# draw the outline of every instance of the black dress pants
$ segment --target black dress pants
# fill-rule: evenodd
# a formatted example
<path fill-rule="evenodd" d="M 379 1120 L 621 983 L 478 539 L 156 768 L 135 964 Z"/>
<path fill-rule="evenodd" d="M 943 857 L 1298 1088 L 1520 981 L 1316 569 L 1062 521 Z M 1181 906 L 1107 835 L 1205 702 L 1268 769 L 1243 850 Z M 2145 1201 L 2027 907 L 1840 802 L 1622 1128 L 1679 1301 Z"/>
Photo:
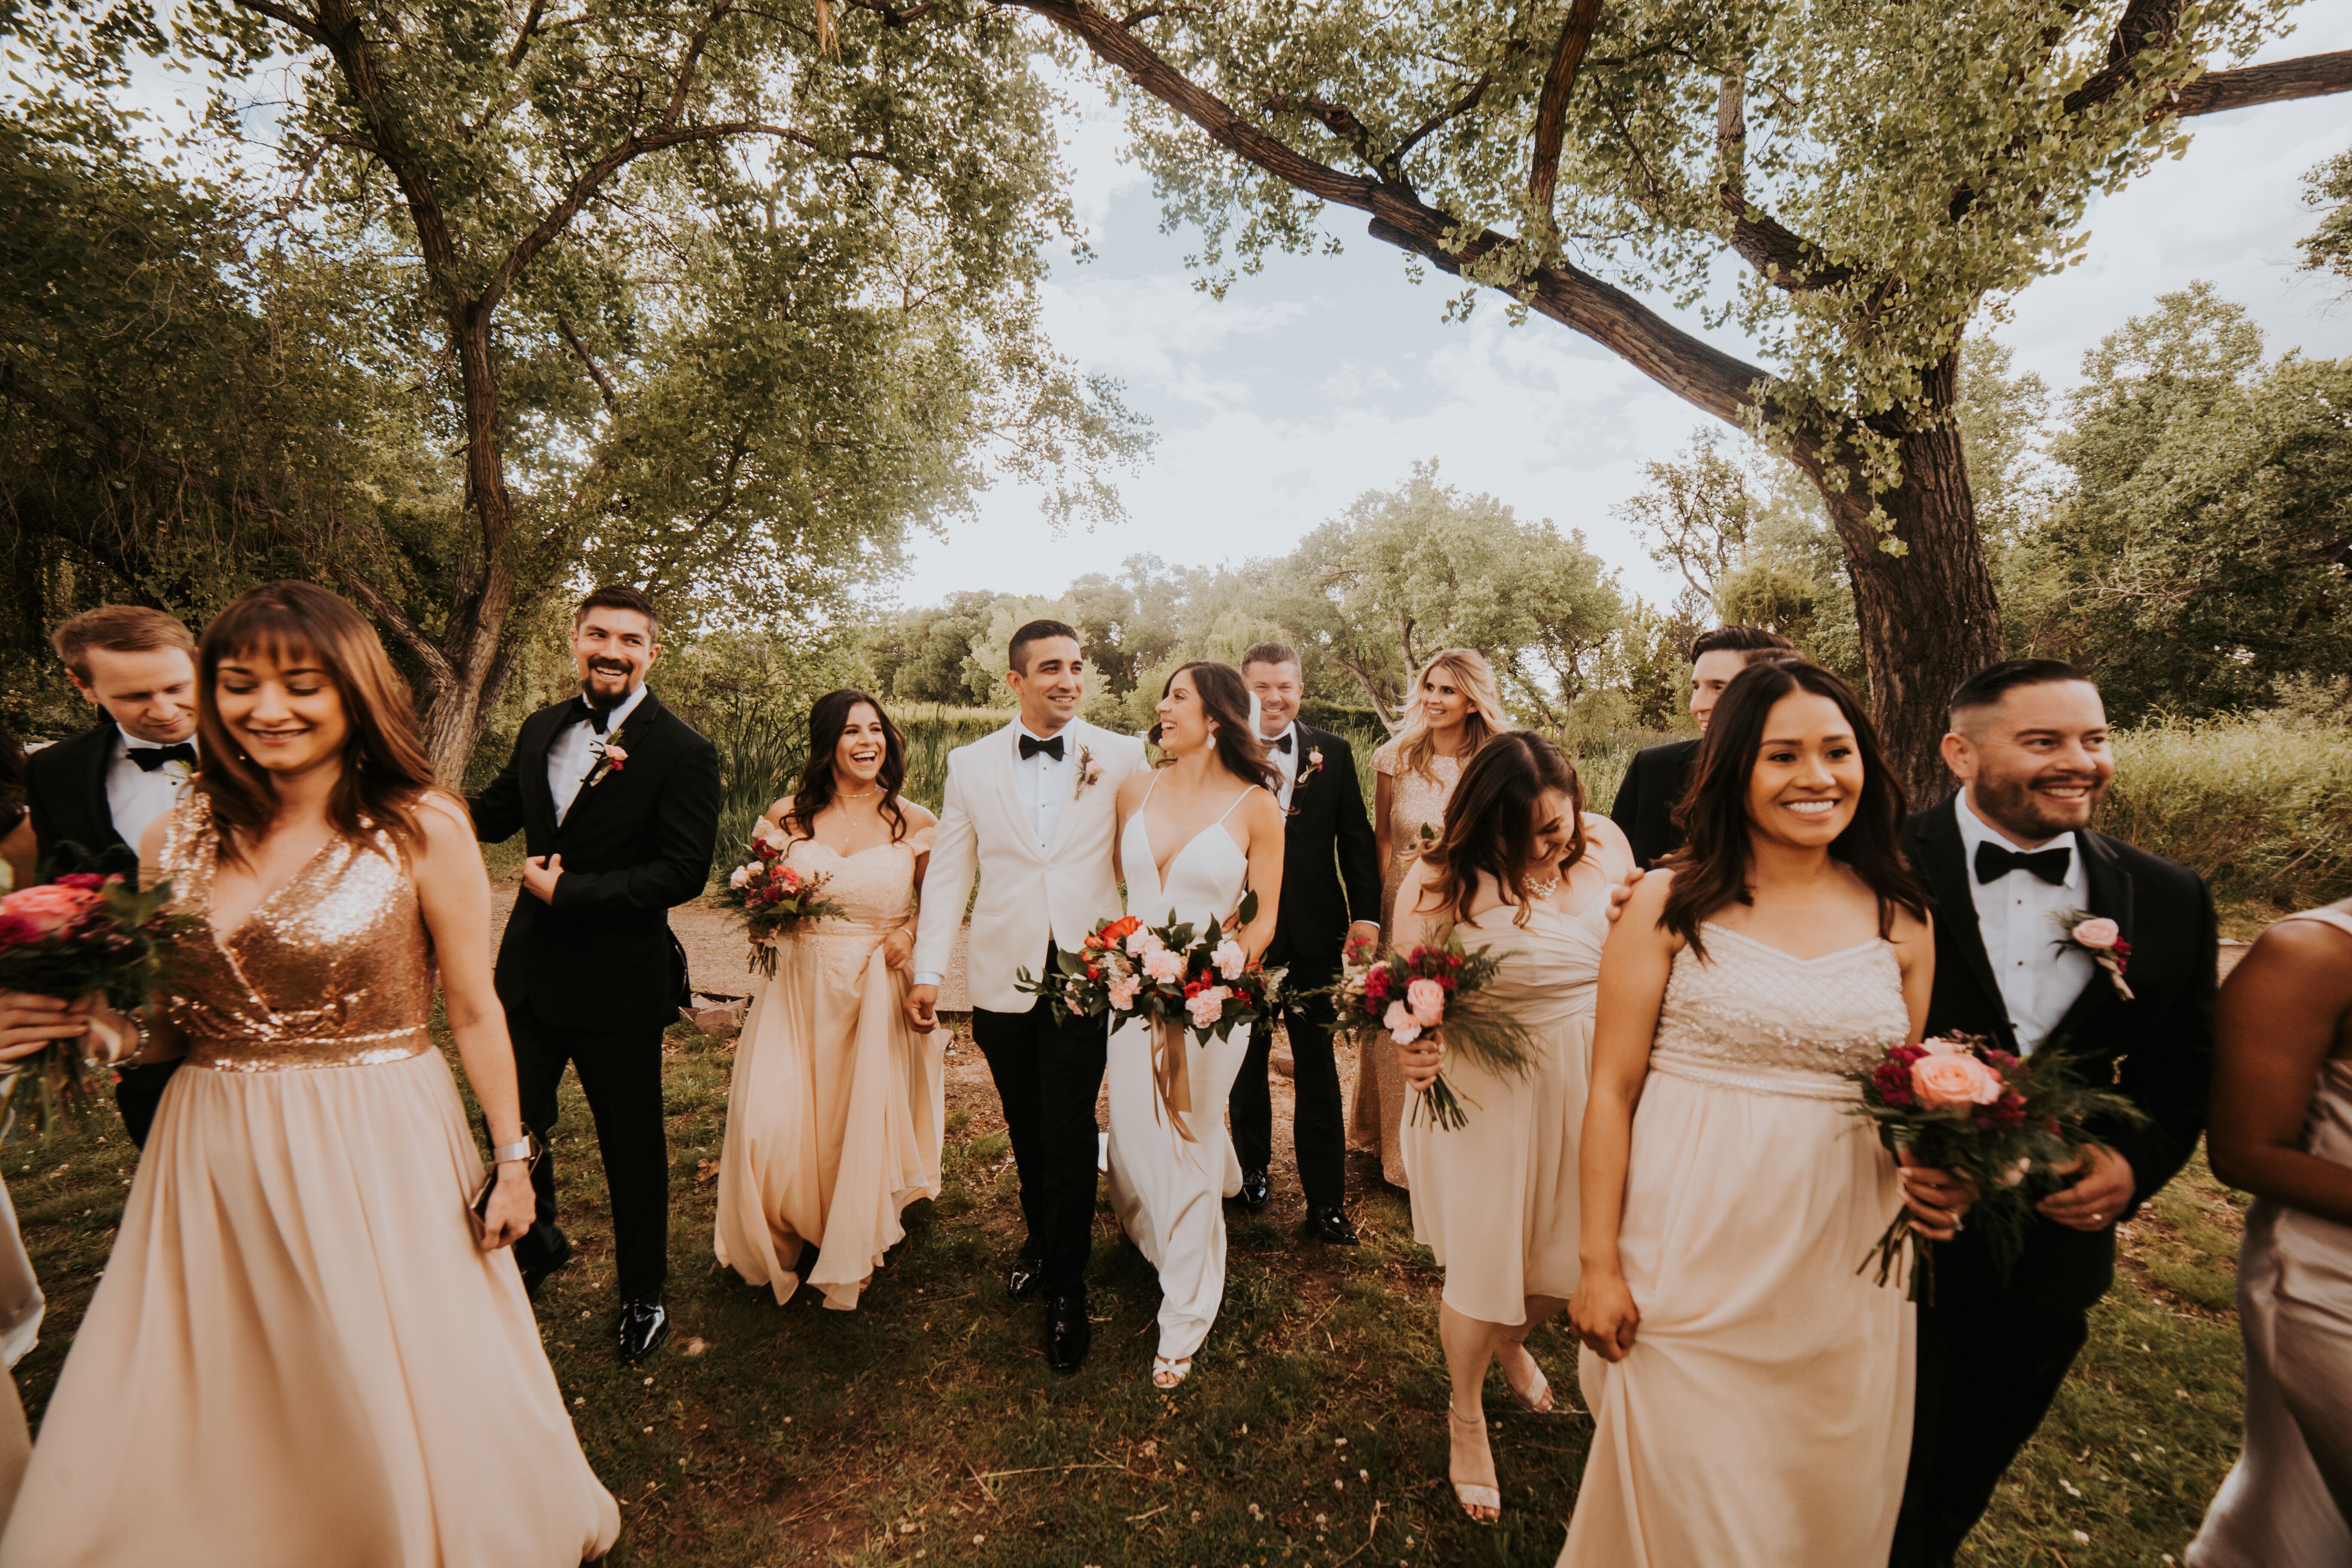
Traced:
<path fill-rule="evenodd" d="M 1045 1294 L 1083 1294 L 1097 1189 L 1097 1126 L 1095 1109 L 1105 1074 L 1108 1027 L 1103 1018 L 1080 1019 L 1042 1005 L 1020 1014 L 974 1008 L 974 1041 L 987 1060 L 1003 1106 L 1019 1179 L 1021 1202 L 1029 1235 L 1023 1252 L 1040 1260 L 1039 1285 Z M 1043 965 L 1032 972 L 1043 973 L 1055 963 L 1050 945 Z"/>
<path fill-rule="evenodd" d="M 1330 984 L 1338 972 L 1313 973 L 1293 964 L 1275 1016 L 1253 1026 L 1247 1053 L 1228 1100 L 1235 1158 L 1244 1170 L 1262 1172 L 1271 1166 L 1272 1115 L 1268 1075 L 1275 1016 L 1286 1023 L 1295 1066 L 1294 1144 L 1302 1188 L 1310 1209 L 1342 1207 L 1345 1199 L 1344 1121 L 1340 1085 L 1332 1035 L 1335 1006 L 1328 994 L 1301 994 Z"/>
<path fill-rule="evenodd" d="M 1939 1277 L 1937 1303 L 1917 1309 L 1917 1377 L 1912 1450 L 1890 1563 L 1895 1568 L 1951 1568 L 1960 1545 L 1982 1516 L 2011 1461 L 2038 1428 L 2075 1357 L 2087 1341 L 2087 1310 L 2035 1301 L 2024 1291 L 2001 1288 L 1990 1280 L 1948 1290 Z M 1989 1336 L 1999 1344 L 1999 1354 L 1985 1354 Z"/>
<path fill-rule="evenodd" d="M 163 1094 L 180 1061 L 176 1059 L 164 1062 L 131 1065 L 119 1069 L 116 1094 L 119 1111 L 134 1147 L 142 1150 L 157 1113 Z"/>
<path fill-rule="evenodd" d="M 508 1009 L 508 1020 L 515 1053 L 522 1119 L 551 1148 L 532 1172 L 537 1224 L 515 1247 L 519 1266 L 551 1258 L 559 1244 L 553 1146 L 558 1117 L 558 1090 L 567 1064 L 577 1071 L 595 1127 L 612 1206 L 618 1295 L 625 1301 L 658 1300 L 666 1279 L 669 1161 L 666 1149 L 660 1029 L 606 1032 L 559 1029 L 541 1021 L 526 1004 Z"/>

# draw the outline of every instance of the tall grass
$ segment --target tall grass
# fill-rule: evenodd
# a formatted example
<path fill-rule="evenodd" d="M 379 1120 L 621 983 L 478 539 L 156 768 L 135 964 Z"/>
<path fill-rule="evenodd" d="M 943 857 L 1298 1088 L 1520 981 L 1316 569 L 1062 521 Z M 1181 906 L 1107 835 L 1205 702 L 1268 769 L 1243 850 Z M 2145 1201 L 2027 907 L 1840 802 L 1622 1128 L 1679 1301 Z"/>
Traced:
<path fill-rule="evenodd" d="M 2116 734 L 2116 775 L 2100 826 L 2141 848 L 2180 861 L 2208 878 L 2218 904 L 2251 918 L 2319 904 L 2352 894 L 2352 730 L 2293 724 L 2264 715 L 2252 719 L 2157 724 Z"/>

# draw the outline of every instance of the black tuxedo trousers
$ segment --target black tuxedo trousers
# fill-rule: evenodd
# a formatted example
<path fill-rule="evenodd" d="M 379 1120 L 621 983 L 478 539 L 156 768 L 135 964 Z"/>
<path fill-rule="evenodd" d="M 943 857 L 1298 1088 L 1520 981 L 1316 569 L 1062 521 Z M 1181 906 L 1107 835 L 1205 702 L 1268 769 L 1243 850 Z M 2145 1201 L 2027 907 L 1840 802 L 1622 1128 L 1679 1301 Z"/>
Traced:
<path fill-rule="evenodd" d="M 1105 1018 L 1077 1018 L 1042 1004 L 1020 1014 L 975 1008 L 971 1017 L 975 1043 L 988 1062 L 1003 1110 L 1020 1185 L 1020 1200 L 1028 1234 L 1021 1251 L 1038 1260 L 1040 1287 L 1047 1295 L 1083 1294 L 1097 1190 L 1097 1124 L 1095 1111 L 1106 1070 L 1108 1026 Z M 1050 973 L 1057 960 L 1051 942 L 1034 973 Z"/>

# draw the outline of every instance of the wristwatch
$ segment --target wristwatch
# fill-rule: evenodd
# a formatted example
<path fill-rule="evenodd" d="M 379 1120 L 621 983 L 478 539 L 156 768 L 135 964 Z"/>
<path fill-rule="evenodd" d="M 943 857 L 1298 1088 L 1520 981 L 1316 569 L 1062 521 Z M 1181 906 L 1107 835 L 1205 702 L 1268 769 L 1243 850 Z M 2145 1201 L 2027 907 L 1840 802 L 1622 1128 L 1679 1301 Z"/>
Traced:
<path fill-rule="evenodd" d="M 533 1166 L 543 1151 L 543 1146 L 535 1132 L 526 1128 L 524 1139 L 512 1143 L 494 1145 L 491 1151 L 491 1161 L 494 1165 L 519 1161 Z"/>

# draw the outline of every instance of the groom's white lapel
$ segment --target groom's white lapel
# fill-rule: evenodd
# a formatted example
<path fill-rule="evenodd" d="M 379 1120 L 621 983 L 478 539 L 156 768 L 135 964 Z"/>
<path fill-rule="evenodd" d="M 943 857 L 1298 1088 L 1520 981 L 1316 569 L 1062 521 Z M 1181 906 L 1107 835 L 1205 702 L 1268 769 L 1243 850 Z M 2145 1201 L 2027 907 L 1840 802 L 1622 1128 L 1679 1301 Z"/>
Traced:
<path fill-rule="evenodd" d="M 1024 853 L 1041 861 L 1047 858 L 1046 853 L 1038 844 L 1034 813 L 1024 806 L 1018 784 L 1020 723 L 1017 719 L 998 731 L 989 746 L 992 753 L 998 796 L 1014 838 Z"/>
<path fill-rule="evenodd" d="M 1090 786 L 1085 782 L 1089 760 L 1099 765 L 1102 758 L 1093 742 L 1097 739 L 1096 731 L 1083 721 L 1074 720 L 1062 732 L 1071 751 L 1072 798 L 1064 804 L 1052 843 L 1045 852 L 1047 860 L 1059 852 L 1075 831 L 1083 810 L 1087 807 Z"/>

